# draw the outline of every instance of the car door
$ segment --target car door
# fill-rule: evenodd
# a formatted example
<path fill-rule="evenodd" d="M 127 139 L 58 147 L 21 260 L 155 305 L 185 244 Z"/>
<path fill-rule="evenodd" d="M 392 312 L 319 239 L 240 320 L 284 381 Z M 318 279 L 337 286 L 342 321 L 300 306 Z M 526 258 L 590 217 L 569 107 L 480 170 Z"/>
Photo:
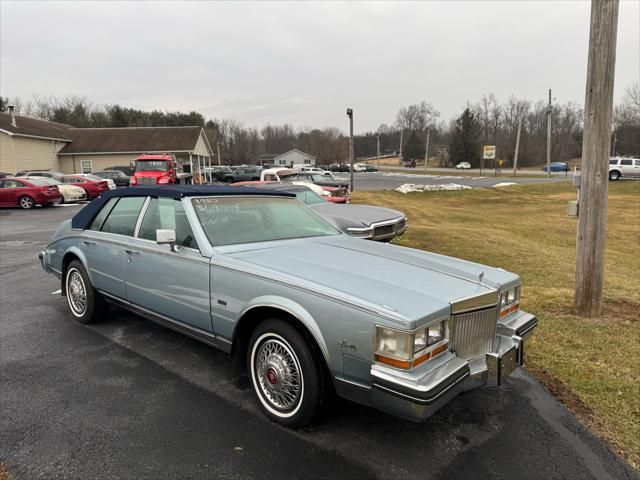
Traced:
<path fill-rule="evenodd" d="M 640 178 L 640 159 L 634 159 L 633 162 L 634 162 L 633 169 L 633 177 L 636 178 Z"/>
<path fill-rule="evenodd" d="M 622 172 L 622 176 L 628 178 L 633 177 L 635 176 L 635 172 L 633 164 L 633 159 L 626 158 L 622 158 L 620 161 L 620 168 Z"/>
<path fill-rule="evenodd" d="M 200 253 L 181 201 L 171 198 L 151 198 L 147 206 L 136 237 L 127 256 L 125 278 L 127 300 L 137 306 L 174 321 L 178 321 L 207 332 L 213 332 L 210 312 L 209 259 Z M 169 245 L 157 245 L 155 231 L 159 229 L 168 229 L 175 230 L 177 251 L 173 251 Z"/>
<path fill-rule="evenodd" d="M 14 180 L 2 180 L 0 183 L 0 206 L 12 206 L 16 205 L 14 198 L 14 194 L 15 186 L 17 182 Z"/>
<path fill-rule="evenodd" d="M 81 247 L 85 255 L 93 286 L 97 289 L 120 299 L 126 299 L 125 284 L 125 264 L 128 258 L 128 253 L 131 249 L 131 242 L 139 214 L 146 199 L 145 197 L 112 197 L 104 206 L 95 218 L 89 228 L 83 232 L 81 239 Z"/>

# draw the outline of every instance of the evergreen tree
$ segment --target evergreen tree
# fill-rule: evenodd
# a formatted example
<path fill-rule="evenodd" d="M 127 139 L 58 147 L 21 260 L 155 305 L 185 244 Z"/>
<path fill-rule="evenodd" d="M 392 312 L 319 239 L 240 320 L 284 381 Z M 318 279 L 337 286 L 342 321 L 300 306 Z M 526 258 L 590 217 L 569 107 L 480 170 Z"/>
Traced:
<path fill-rule="evenodd" d="M 474 169 L 480 166 L 481 151 L 481 144 L 480 139 L 481 127 L 475 114 L 467 107 L 462 115 L 457 119 L 449 147 L 450 157 L 454 164 L 461 162 L 469 162 Z"/>
<path fill-rule="evenodd" d="M 413 160 L 419 160 L 424 158 L 425 152 L 425 145 L 415 132 L 412 132 L 407 141 L 406 145 L 403 146 L 403 159 L 405 162 L 409 162 Z"/>

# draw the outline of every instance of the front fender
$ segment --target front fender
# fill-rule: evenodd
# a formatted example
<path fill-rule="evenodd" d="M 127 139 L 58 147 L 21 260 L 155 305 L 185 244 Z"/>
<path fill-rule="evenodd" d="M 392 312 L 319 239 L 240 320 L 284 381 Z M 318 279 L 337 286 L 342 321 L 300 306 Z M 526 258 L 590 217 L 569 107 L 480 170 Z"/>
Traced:
<path fill-rule="evenodd" d="M 266 307 L 279 309 L 291 315 L 301 322 L 313 336 L 321 350 L 326 362 L 329 363 L 329 355 L 326 343 L 321 331 L 316 321 L 306 309 L 296 302 L 288 298 L 275 295 L 266 295 L 257 297 L 248 302 L 240 313 L 239 318 L 243 318 L 248 313 L 255 308 Z"/>

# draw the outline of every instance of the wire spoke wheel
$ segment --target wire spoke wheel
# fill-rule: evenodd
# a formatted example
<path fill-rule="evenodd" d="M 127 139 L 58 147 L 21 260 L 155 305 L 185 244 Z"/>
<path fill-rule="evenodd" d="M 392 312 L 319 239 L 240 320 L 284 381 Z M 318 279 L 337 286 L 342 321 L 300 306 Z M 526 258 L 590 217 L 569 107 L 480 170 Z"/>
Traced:
<path fill-rule="evenodd" d="M 67 296 L 69 305 L 75 315 L 80 316 L 85 313 L 87 306 L 87 293 L 84 281 L 79 271 L 73 268 L 68 274 L 67 279 Z"/>
<path fill-rule="evenodd" d="M 280 337 L 275 335 L 268 335 L 258 346 L 254 356 L 253 371 L 261 395 L 271 408 L 279 412 L 288 412 L 297 408 L 302 398 L 303 388 L 303 381 L 302 370 L 296 354 L 289 344 Z"/>

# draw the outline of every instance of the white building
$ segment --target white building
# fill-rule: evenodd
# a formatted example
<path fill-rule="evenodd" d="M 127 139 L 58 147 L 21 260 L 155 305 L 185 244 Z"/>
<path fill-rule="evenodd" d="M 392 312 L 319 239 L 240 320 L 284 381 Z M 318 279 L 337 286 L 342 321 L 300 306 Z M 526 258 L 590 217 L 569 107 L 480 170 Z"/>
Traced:
<path fill-rule="evenodd" d="M 291 167 L 294 165 L 316 165 L 316 157 L 308 154 L 297 149 L 293 149 L 285 153 L 274 157 L 272 161 L 274 166 L 286 166 Z"/>

